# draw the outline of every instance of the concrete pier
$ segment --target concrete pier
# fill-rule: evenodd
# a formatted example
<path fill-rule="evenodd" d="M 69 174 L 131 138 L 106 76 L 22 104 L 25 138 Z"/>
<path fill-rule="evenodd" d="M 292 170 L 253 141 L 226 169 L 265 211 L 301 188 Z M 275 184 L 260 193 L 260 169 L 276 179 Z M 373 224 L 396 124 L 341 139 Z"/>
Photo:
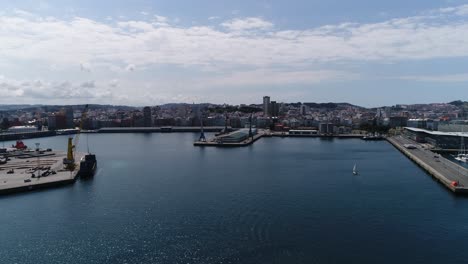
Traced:
<path fill-rule="evenodd" d="M 169 126 L 165 127 L 121 127 L 101 128 L 91 132 L 98 133 L 172 133 L 170 132 L 178 133 L 186 132 L 190 133 L 202 131 L 200 127 L 184 127 Z M 212 127 L 204 127 L 204 132 L 218 132 L 222 131 L 225 127 L 217 126 Z M 228 129 L 232 129 L 229 126 Z M 88 131 L 88 133 L 90 132 L 92 131 Z"/>
<path fill-rule="evenodd" d="M 56 135 L 56 131 L 37 131 L 35 132 L 15 133 L 4 133 L 0 134 L 0 141 L 7 141 L 23 139 L 36 138 L 54 136 Z"/>
<path fill-rule="evenodd" d="M 205 142 L 206 141 L 196 141 L 193 146 L 205 146 L 228 147 L 238 147 L 247 146 L 254 143 L 254 142 L 263 137 L 297 137 L 316 138 L 331 139 L 335 138 L 340 139 L 348 139 L 363 138 L 363 135 L 359 134 L 329 134 L 331 135 L 318 134 L 300 135 L 290 134 L 287 132 L 273 132 L 269 130 L 259 129 L 257 134 L 253 138 L 249 138 L 240 142 L 234 143 L 230 143 L 222 142 L 218 138 L 223 135 L 217 135 L 216 137 L 209 139 Z"/>
<path fill-rule="evenodd" d="M 426 148 L 412 140 L 399 136 L 386 138 L 390 143 L 414 162 L 422 168 L 435 179 L 441 183 L 451 191 L 457 194 L 468 194 L 468 169 L 461 166 Z M 411 148 L 404 147 L 410 145 L 413 147 Z M 457 184 L 453 185 L 455 181 Z"/>
<path fill-rule="evenodd" d="M 222 147 L 244 147 L 252 144 L 259 139 L 264 136 L 266 136 L 262 133 L 259 133 L 240 142 L 234 143 L 224 143 L 219 141 L 218 142 L 216 137 L 214 138 L 209 139 L 206 141 L 198 141 L 194 142 L 194 146 L 201 146 Z"/>
<path fill-rule="evenodd" d="M 269 135 L 273 137 L 295 137 L 314 138 L 339 138 L 344 139 L 359 138 L 361 139 L 365 136 L 361 134 L 332 134 L 328 135 L 324 134 L 316 134 L 302 135 L 298 135 L 290 134 L 287 132 L 270 132 Z"/>
<path fill-rule="evenodd" d="M 75 170 L 71 171 L 64 169 L 63 160 L 66 156 L 66 152 L 62 151 L 47 151 L 38 155 L 36 151 L 26 151 L 15 154 L 9 155 L 9 160 L 4 164 L 0 164 L 0 194 L 11 193 L 61 185 L 71 183 L 75 181 L 78 175 L 80 166 L 80 160 L 86 154 L 80 153 L 76 153 Z"/>

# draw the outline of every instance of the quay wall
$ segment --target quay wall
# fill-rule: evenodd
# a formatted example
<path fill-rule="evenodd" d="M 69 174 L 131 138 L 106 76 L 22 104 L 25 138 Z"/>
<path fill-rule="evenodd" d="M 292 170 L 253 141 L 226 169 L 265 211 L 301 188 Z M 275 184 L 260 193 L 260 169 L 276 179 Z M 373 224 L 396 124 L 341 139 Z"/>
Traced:
<path fill-rule="evenodd" d="M 387 138 L 387 141 L 392 144 L 392 145 L 406 156 L 420 167 L 423 169 L 430 175 L 438 181 L 440 182 L 451 191 L 455 193 L 461 192 L 465 192 L 468 190 L 464 189 L 455 187 L 451 185 L 451 181 L 444 176 L 426 163 L 411 153 L 403 146 L 402 146 L 396 142 L 391 138 Z"/>
<path fill-rule="evenodd" d="M 8 133 L 0 134 L 0 141 L 7 141 L 23 139 L 35 138 L 44 137 L 54 136 L 56 135 L 56 131 L 39 131 L 35 132 L 17 133 Z"/>
<path fill-rule="evenodd" d="M 24 185 L 16 187 L 5 189 L 0 189 L 0 195 L 11 194 L 22 192 L 25 192 L 35 190 L 50 188 L 58 187 L 74 183 L 77 179 L 75 175 L 75 177 L 71 179 L 65 179 L 51 182 L 47 182 L 31 185 Z"/>
<path fill-rule="evenodd" d="M 129 127 L 127 128 L 102 128 L 95 131 L 95 132 L 100 133 L 167 133 L 176 132 L 174 133 L 181 132 L 201 132 L 201 127 Z M 223 127 L 205 127 L 202 129 L 206 132 L 219 132 L 225 128 Z"/>
<path fill-rule="evenodd" d="M 342 139 L 351 138 L 363 138 L 363 135 L 355 134 L 344 134 L 326 135 L 321 134 L 305 135 L 301 135 L 283 134 L 274 133 L 270 135 L 274 137 L 297 137 L 316 138 L 344 138 Z"/>

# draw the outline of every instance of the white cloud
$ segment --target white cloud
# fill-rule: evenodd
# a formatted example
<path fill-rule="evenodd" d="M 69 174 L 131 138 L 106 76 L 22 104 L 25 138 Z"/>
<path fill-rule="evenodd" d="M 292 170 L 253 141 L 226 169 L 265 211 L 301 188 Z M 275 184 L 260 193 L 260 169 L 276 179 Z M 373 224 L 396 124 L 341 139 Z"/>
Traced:
<path fill-rule="evenodd" d="M 29 17 L 33 17 L 33 14 L 24 10 L 19 9 L 15 9 L 14 8 L 13 13 L 18 16 Z"/>
<path fill-rule="evenodd" d="M 456 14 L 461 16 L 468 15 L 468 5 L 464 5 L 461 7 L 457 8 L 456 13 Z"/>
<path fill-rule="evenodd" d="M 119 86 L 119 81 L 118 79 L 114 79 L 109 82 L 109 86 L 114 88 Z"/>
<path fill-rule="evenodd" d="M 51 82 L 40 80 L 18 80 L 2 78 L 0 81 L 0 93 L 2 96 L 0 99 L 0 103 L 17 101 L 20 97 L 22 101 L 29 102 L 36 102 L 39 100 L 54 101 L 63 103 L 66 102 L 76 102 L 82 99 L 88 101 L 96 101 L 112 99 L 112 93 L 108 90 L 101 87 L 94 81 L 87 81 L 80 83 L 74 83 L 67 81 L 55 82 Z"/>
<path fill-rule="evenodd" d="M 84 82 L 80 84 L 80 87 L 83 88 L 95 88 L 96 86 L 94 81 L 86 81 L 88 82 Z"/>
<path fill-rule="evenodd" d="M 462 6 L 452 7 L 442 8 L 438 10 L 441 13 L 453 13 L 460 16 L 468 15 L 468 5 L 460 5 Z"/>
<path fill-rule="evenodd" d="M 141 21 L 124 21 L 122 22 L 118 22 L 117 25 L 121 28 L 122 28 L 131 32 L 135 32 L 144 31 L 148 32 L 154 29 L 153 24 L 147 22 Z"/>
<path fill-rule="evenodd" d="M 23 86 L 14 81 L 6 82 L 0 78 L 0 98 L 9 91 L 16 96 L 26 97 L 43 90 L 62 99 L 71 94 L 85 99 L 86 93 L 77 92 L 83 83 L 79 78 L 94 76 L 106 76 L 95 80 L 94 87 L 85 87 L 84 91 L 99 91 L 95 94 L 109 94 L 106 89 L 119 89 L 119 96 L 110 96 L 115 100 L 132 98 L 133 102 L 146 101 L 145 97 L 122 93 L 126 89 L 132 89 L 128 82 L 135 82 L 130 72 L 138 70 L 138 74 L 153 74 L 148 70 L 163 66 L 175 66 L 201 73 L 195 78 L 184 76 L 176 79 L 162 78 L 157 80 L 158 86 L 151 86 L 151 93 L 165 95 L 156 101 L 171 100 L 173 92 L 184 93 L 192 84 L 200 89 L 204 87 L 275 85 L 298 83 L 304 84 L 357 78 L 355 74 L 331 70 L 337 63 L 373 61 L 383 63 L 395 61 L 420 60 L 439 58 L 468 58 L 468 5 L 443 9 L 413 17 L 393 19 L 368 24 L 346 23 L 299 30 L 293 29 L 279 29 L 271 22 L 258 17 L 238 18 L 223 22 L 220 27 L 206 26 L 176 26 L 169 24 L 167 16 L 149 16 L 144 20 L 115 20 L 103 22 L 81 17 L 74 17 L 70 19 L 43 17 L 22 10 L 0 14 L 0 70 L 9 64 L 13 65 L 19 61 L 36 68 L 52 64 L 54 69 L 72 68 L 67 76 L 80 75 L 73 81 L 54 81 L 40 80 L 40 86 L 29 85 Z M 25 78 L 35 79 L 35 74 L 24 68 Z M 464 80 L 463 76 L 448 76 L 445 80 Z M 324 71 L 311 70 L 324 65 Z M 113 84 L 112 80 L 118 76 L 119 80 Z M 273 69 L 288 69 L 281 72 Z M 409 76 L 425 79 L 420 76 Z"/>
<path fill-rule="evenodd" d="M 252 87 L 257 86 L 280 87 L 284 85 L 289 85 L 301 84 L 312 85 L 334 80 L 347 81 L 357 79 L 358 75 L 345 72 L 327 70 L 310 71 L 252 70 L 220 75 L 213 77 L 201 77 L 185 78 L 174 81 L 173 79 L 159 79 L 149 82 L 139 80 L 134 81 L 115 79 L 103 81 L 90 80 L 81 82 L 33 80 L 17 80 L 0 77 L 0 94 L 5 95 L 0 97 L 0 103 L 4 103 L 19 100 L 30 103 L 39 101 L 51 103 L 70 103 L 89 102 L 142 105 L 149 104 L 159 104 L 173 102 L 226 102 L 229 98 L 233 99 L 230 94 L 234 93 L 241 98 L 255 103 Z M 209 91 L 222 89 L 227 87 L 234 88 L 220 93 L 213 93 Z M 291 91 L 288 95 L 295 93 Z"/>
<path fill-rule="evenodd" d="M 222 23 L 221 25 L 231 31 L 241 31 L 257 29 L 265 30 L 273 27 L 273 23 L 270 22 L 262 19 L 263 18 L 252 17 L 247 18 L 239 19 L 239 18 L 227 21 Z"/>
<path fill-rule="evenodd" d="M 25 17 L 2 15 L 0 19 L 0 55 L 3 59 L 41 61 L 51 64 L 61 65 L 74 64 L 84 61 L 89 64 L 109 63 L 142 65 L 163 64 L 216 66 L 221 65 L 240 65 L 263 66 L 278 64 L 289 66 L 305 63 L 347 61 L 345 60 L 378 61 L 462 57 L 468 56 L 468 22 L 466 17 L 450 20 L 422 16 L 391 20 L 370 24 L 349 23 L 302 30 L 274 30 L 272 23 L 259 18 L 235 19 L 222 24 L 230 31 L 224 32 L 208 26 L 177 27 L 166 24 L 167 17 L 155 17 L 155 21 L 122 21 L 115 23 L 104 23 L 84 18 L 76 17 L 71 20 L 47 19 L 37 16 L 29 16 Z M 82 70 L 90 70 L 86 65 L 82 64 Z M 464 6 L 456 10 L 464 10 Z"/>
<path fill-rule="evenodd" d="M 158 15 L 154 15 L 155 20 L 158 22 L 162 23 L 166 23 L 168 22 L 168 18 L 167 17 Z"/>
<path fill-rule="evenodd" d="M 411 80 L 425 82 L 446 82 L 444 83 L 451 82 L 468 82 L 468 73 L 460 73 L 462 74 L 457 74 L 437 75 L 426 75 L 406 76 L 400 77 L 400 79 L 407 80 Z"/>
<path fill-rule="evenodd" d="M 128 71 L 134 71 L 136 67 L 134 64 L 130 64 L 126 66 L 125 70 Z"/>
<path fill-rule="evenodd" d="M 91 72 L 91 66 L 90 64 L 86 62 L 82 62 L 81 64 L 80 62 L 80 70 L 86 72 Z M 55 69 L 56 67 L 57 69 L 57 65 L 53 64 Z"/>
<path fill-rule="evenodd" d="M 342 71 L 326 70 L 319 70 L 315 71 L 309 70 L 299 71 L 269 70 L 261 69 L 263 70 L 244 71 L 231 73 L 213 78 L 200 79 L 196 82 L 192 82 L 193 88 L 197 89 L 203 89 L 203 87 L 212 87 L 216 88 L 223 87 L 241 87 L 264 86 L 278 86 L 292 84 L 314 84 L 329 81 L 348 81 L 358 79 L 359 75 Z"/>

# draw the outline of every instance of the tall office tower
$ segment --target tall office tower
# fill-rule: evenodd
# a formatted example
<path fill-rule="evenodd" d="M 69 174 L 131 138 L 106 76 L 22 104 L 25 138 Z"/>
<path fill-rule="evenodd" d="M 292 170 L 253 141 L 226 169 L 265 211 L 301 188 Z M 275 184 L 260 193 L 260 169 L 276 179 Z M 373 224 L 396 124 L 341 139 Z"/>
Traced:
<path fill-rule="evenodd" d="M 144 126 L 147 127 L 151 127 L 152 125 L 151 108 L 147 106 L 143 108 L 143 112 Z"/>
<path fill-rule="evenodd" d="M 263 108 L 264 116 L 266 116 L 270 114 L 270 97 L 268 96 L 264 96 L 263 99 Z"/>

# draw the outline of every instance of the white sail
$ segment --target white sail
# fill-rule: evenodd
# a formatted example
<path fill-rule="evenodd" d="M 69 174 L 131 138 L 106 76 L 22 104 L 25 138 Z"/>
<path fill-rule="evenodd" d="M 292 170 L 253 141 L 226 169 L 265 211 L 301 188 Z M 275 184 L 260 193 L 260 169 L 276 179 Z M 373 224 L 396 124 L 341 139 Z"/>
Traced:
<path fill-rule="evenodd" d="M 468 159 L 468 153 L 467 155 L 464 141 L 464 132 L 462 128 L 462 132 L 460 136 L 460 150 L 457 156 L 455 156 L 455 159 L 458 161 L 466 163 Z M 462 127 L 463 129 L 463 126 Z"/>

